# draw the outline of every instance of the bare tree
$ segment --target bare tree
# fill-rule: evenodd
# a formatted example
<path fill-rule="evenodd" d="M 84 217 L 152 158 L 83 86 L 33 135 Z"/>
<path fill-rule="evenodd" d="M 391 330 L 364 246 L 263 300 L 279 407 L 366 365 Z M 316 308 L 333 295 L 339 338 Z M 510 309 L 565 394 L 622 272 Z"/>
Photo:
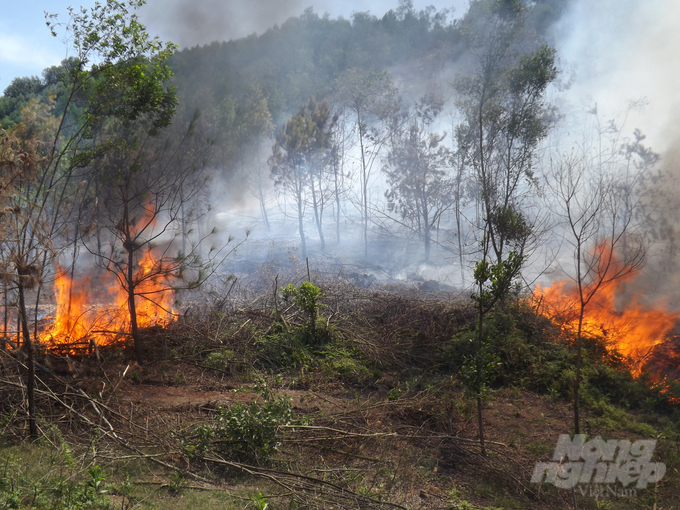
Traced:
<path fill-rule="evenodd" d="M 642 203 L 628 192 L 622 197 L 621 190 L 629 190 L 637 176 L 615 174 L 590 163 L 584 156 L 566 155 L 553 163 L 551 177 L 546 181 L 550 190 L 549 200 L 552 207 L 560 207 L 557 212 L 563 221 L 563 239 L 572 250 L 571 267 L 566 266 L 566 262 L 560 264 L 560 268 L 573 282 L 577 291 L 577 302 L 575 306 L 578 317 L 576 336 L 576 369 L 573 393 L 574 433 L 580 433 L 579 402 L 579 391 L 581 382 L 582 336 L 583 323 L 586 309 L 593 301 L 601 289 L 641 268 L 645 260 L 646 249 L 633 218 L 635 211 Z"/>

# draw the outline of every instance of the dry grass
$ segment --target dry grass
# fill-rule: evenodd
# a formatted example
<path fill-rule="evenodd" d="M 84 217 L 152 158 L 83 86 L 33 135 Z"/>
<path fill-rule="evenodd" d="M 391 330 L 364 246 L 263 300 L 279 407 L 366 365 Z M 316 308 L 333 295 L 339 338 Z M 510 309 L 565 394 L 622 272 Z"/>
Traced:
<path fill-rule="evenodd" d="M 208 490 L 228 493 L 253 505 L 248 495 L 262 492 L 275 508 L 465 508 L 464 501 L 479 507 L 530 508 L 571 508 L 571 494 L 529 484 L 534 463 L 550 456 L 558 434 L 570 430 L 570 404 L 512 388 L 495 391 L 485 410 L 489 457 L 480 456 L 472 403 L 464 394 L 455 374 L 433 374 L 442 345 L 471 320 L 474 313 L 455 297 L 442 294 L 431 300 L 411 293 L 390 293 L 383 289 L 359 289 L 342 279 L 320 284 L 326 294 L 322 316 L 333 332 L 332 353 L 327 346 L 310 351 L 315 357 L 296 367 L 275 370 L 261 361 L 261 342 L 282 329 L 282 322 L 292 329 L 304 323 L 303 315 L 274 298 L 274 286 L 259 296 L 235 292 L 218 307 L 195 307 L 171 328 L 146 330 L 144 339 L 146 366 L 134 366 L 125 350 L 109 350 L 79 359 L 45 356 L 38 390 L 41 425 L 45 440 L 59 446 L 49 427 L 56 427 L 63 437 L 87 450 L 82 461 L 86 466 L 128 458 L 155 466 L 148 471 L 162 473 L 165 489 L 172 488 L 171 473 L 180 473 L 190 491 Z M 258 398 L 252 384 L 258 377 L 266 378 L 276 393 L 291 398 L 296 416 L 305 416 L 310 425 L 286 427 L 277 454 L 262 466 L 239 463 L 213 449 L 202 452 L 187 447 L 197 443 L 196 426 L 212 424 L 219 409 Z M 7 351 L 0 352 L 3 425 L 5 437 L 18 442 L 24 438 L 23 363 Z M 349 376 L 332 372 L 333 363 L 343 361 L 342 355 L 370 374 L 366 379 L 350 373 L 353 365 L 345 360 Z"/>

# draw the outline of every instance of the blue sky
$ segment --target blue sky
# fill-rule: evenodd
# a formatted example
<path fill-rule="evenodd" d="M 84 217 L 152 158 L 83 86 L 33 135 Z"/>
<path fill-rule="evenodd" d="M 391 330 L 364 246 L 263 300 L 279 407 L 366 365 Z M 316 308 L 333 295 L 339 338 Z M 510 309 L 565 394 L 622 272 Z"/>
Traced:
<path fill-rule="evenodd" d="M 261 32 L 275 23 L 280 23 L 292 15 L 299 15 L 306 7 L 313 6 L 317 13 L 329 12 L 333 17 L 342 16 L 349 17 L 353 11 L 370 11 L 374 14 L 381 15 L 398 5 L 398 0 L 148 0 L 147 5 L 139 11 L 140 18 L 152 35 L 158 35 L 164 40 L 170 40 L 182 46 L 191 46 L 246 36 L 253 32 Z M 14 77 L 39 76 L 45 67 L 58 64 L 67 56 L 68 47 L 62 40 L 51 36 L 45 24 L 44 11 L 58 14 L 61 21 L 67 21 L 67 7 L 91 7 L 96 0 L 0 0 L 2 7 L 0 18 L 0 94 Z M 418 10 L 432 4 L 440 8 L 455 7 L 457 16 L 465 12 L 469 0 L 414 0 L 414 7 Z"/>

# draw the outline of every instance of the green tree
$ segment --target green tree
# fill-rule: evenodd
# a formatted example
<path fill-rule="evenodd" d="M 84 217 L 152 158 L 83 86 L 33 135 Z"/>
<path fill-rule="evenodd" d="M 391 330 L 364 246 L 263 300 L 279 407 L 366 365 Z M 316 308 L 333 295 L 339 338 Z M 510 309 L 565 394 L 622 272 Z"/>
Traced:
<path fill-rule="evenodd" d="M 405 126 L 400 126 L 391 137 L 391 148 L 387 156 L 386 164 L 383 168 L 390 188 L 385 192 L 389 212 L 399 212 L 403 221 L 407 221 L 414 225 L 414 230 L 423 238 L 425 253 L 425 260 L 429 260 L 432 230 L 436 228 L 442 216 L 452 205 L 452 197 L 455 183 L 449 176 L 448 171 L 452 164 L 452 151 L 441 143 L 446 136 L 427 132 L 427 112 L 412 116 Z"/>
<path fill-rule="evenodd" d="M 175 93 L 165 85 L 171 73 L 165 62 L 175 48 L 150 38 L 131 10 L 142 5 L 141 1 L 120 2 L 109 0 L 104 4 L 97 3 L 92 9 L 69 10 L 70 20 L 65 27 L 73 44 L 77 61 L 68 70 L 68 85 L 56 111 L 54 97 L 49 96 L 41 102 L 35 96 L 21 111 L 22 121 L 9 132 L 3 133 L 3 168 L 8 169 L 5 200 L 9 208 L 3 218 L 3 252 L 6 278 L 10 279 L 18 292 L 18 308 L 24 348 L 28 355 L 28 373 L 27 378 L 30 432 L 33 438 L 37 435 L 35 420 L 33 341 L 29 327 L 25 291 L 30 288 L 37 288 L 38 301 L 46 272 L 57 254 L 63 250 L 63 242 L 67 239 L 66 230 L 72 223 L 79 203 L 87 199 L 88 177 L 82 170 L 96 154 L 107 147 L 107 141 L 96 136 L 97 129 L 113 117 L 128 124 L 144 116 L 156 130 L 170 123 L 176 104 Z M 48 14 L 48 25 L 54 34 L 62 27 L 55 16 Z"/>
<path fill-rule="evenodd" d="M 276 186 L 291 196 L 296 204 L 302 255 L 303 259 L 308 255 L 303 221 L 305 207 L 311 194 L 317 228 L 320 236 L 322 251 L 325 246 L 322 224 L 323 214 L 323 190 L 317 191 L 317 184 L 321 182 L 320 174 L 327 163 L 326 157 L 330 142 L 330 137 L 338 115 L 333 115 L 328 101 L 317 101 L 312 97 L 286 124 L 277 134 L 270 163 Z"/>
<path fill-rule="evenodd" d="M 500 362 L 498 356 L 490 350 L 485 331 L 485 317 L 500 302 L 506 299 L 511 291 L 514 280 L 520 275 L 524 257 L 511 249 L 506 258 L 498 262 L 492 263 L 490 257 L 492 253 L 491 242 L 491 230 L 505 229 L 506 225 L 499 225 L 492 220 L 484 222 L 485 228 L 481 244 L 481 258 L 475 265 L 474 276 L 476 291 L 470 297 L 475 303 L 477 314 L 477 322 L 475 334 L 475 354 L 466 360 L 463 369 L 463 377 L 467 385 L 472 391 L 477 403 L 478 428 L 482 455 L 486 455 L 484 433 L 483 410 L 483 397 L 487 390 L 487 386 L 493 374 L 494 369 Z M 518 229 L 523 228 L 523 236 L 528 236 L 530 232 L 521 214 L 509 211 L 505 213 L 506 221 L 514 223 Z M 520 240 L 519 245 L 523 244 Z"/>
<path fill-rule="evenodd" d="M 554 119 L 554 112 L 545 99 L 546 88 L 556 79 L 555 50 L 549 46 L 531 41 L 522 30 L 529 8 L 527 3 L 521 0 L 483 1 L 474 3 L 464 21 L 463 29 L 468 36 L 469 47 L 476 60 L 477 70 L 472 76 L 459 78 L 454 85 L 459 97 L 457 107 L 464 121 L 456 129 L 458 150 L 463 153 L 462 159 L 471 169 L 476 178 L 484 221 L 501 220 L 508 211 L 519 211 L 523 199 L 536 181 L 535 166 L 540 142 L 546 137 Z M 511 229 L 486 228 L 491 248 L 497 262 L 503 261 L 513 241 Z M 524 254 L 526 246 L 516 247 L 518 255 Z M 526 53 L 526 46 L 538 46 L 533 50 Z"/>
<path fill-rule="evenodd" d="M 485 341 L 484 318 L 497 304 L 507 299 L 513 280 L 519 275 L 532 239 L 536 239 L 536 228 L 522 211 L 523 200 L 535 182 L 535 163 L 540 142 L 546 137 L 553 120 L 553 110 L 545 101 L 545 91 L 557 75 L 554 49 L 528 37 L 523 28 L 530 9 L 529 3 L 522 0 L 480 0 L 473 3 L 461 26 L 477 67 L 473 76 L 457 78 L 455 89 L 459 95 L 457 106 L 463 120 L 456 129 L 458 160 L 469 166 L 476 180 L 481 208 L 481 256 L 475 267 L 474 275 L 476 292 L 472 297 L 476 304 L 478 319 L 476 333 L 475 357 L 467 365 L 478 406 L 478 423 L 482 452 L 485 453 L 483 432 L 482 397 L 489 368 L 496 362 Z"/>

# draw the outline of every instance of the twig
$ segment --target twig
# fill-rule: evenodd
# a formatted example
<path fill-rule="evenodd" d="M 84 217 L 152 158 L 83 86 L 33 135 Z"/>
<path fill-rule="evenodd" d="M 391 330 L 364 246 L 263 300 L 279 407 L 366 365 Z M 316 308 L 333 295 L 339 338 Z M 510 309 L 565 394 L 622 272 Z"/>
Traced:
<path fill-rule="evenodd" d="M 372 506 L 386 506 L 403 510 L 409 510 L 401 505 L 389 502 L 377 501 L 330 482 L 316 478 L 297 473 L 280 471 L 266 468 L 262 468 L 230 461 L 214 457 L 204 457 L 203 460 L 236 468 L 252 475 L 266 478 L 283 487 L 287 488 L 289 487 L 274 475 L 278 475 L 290 477 L 304 481 L 310 482 L 314 486 L 322 486 L 332 489 L 338 493 L 338 496 L 345 498 L 351 498 L 363 502 Z"/>

